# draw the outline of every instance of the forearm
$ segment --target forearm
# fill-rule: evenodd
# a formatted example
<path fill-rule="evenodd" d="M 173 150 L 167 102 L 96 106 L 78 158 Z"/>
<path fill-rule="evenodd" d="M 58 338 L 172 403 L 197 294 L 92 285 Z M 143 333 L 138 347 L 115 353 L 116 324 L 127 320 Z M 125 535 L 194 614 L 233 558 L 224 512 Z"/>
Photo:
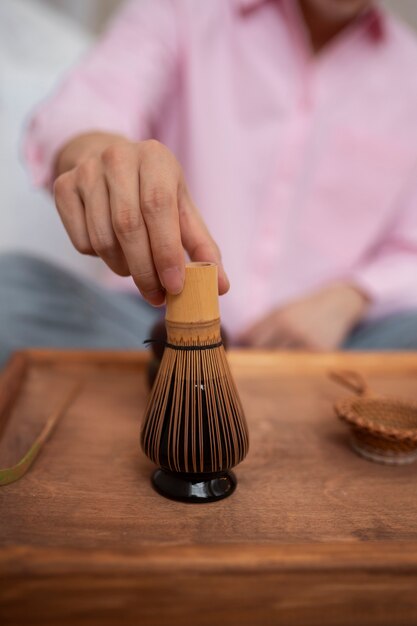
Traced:
<path fill-rule="evenodd" d="M 51 97 L 37 108 L 27 126 L 24 141 L 24 154 L 34 185 L 50 188 L 57 175 L 72 169 L 84 155 L 93 152 L 92 144 L 80 139 L 83 133 L 93 136 L 102 134 L 90 132 L 99 129 L 108 133 L 103 133 L 104 141 L 97 145 L 102 152 L 106 134 L 111 134 L 112 139 L 119 136 L 133 138 L 148 137 L 151 120 L 153 128 L 158 126 L 159 119 L 157 114 L 168 100 L 176 80 L 179 58 L 177 30 L 177 13 L 172 2 L 164 0 L 144 0 L 140 2 L 127 2 L 114 22 L 82 62 L 75 66 Z"/>
<path fill-rule="evenodd" d="M 417 248 L 413 250 L 411 244 L 408 249 L 397 247 L 385 247 L 379 254 L 357 269 L 351 277 L 352 281 L 359 289 L 368 294 L 370 302 L 370 314 L 375 315 L 384 315 L 400 310 L 417 307 Z"/>
<path fill-rule="evenodd" d="M 333 293 L 334 316 L 341 317 L 345 322 L 347 332 L 362 320 L 365 315 L 370 305 L 370 299 L 366 292 L 358 285 L 353 282 L 341 282 L 333 285 L 329 288 Z"/>
<path fill-rule="evenodd" d="M 340 281 L 327 286 L 322 289 L 286 305 L 271 312 L 248 329 L 239 339 L 242 344 L 262 349 L 266 348 L 299 349 L 318 351 L 337 349 L 351 330 L 365 315 L 368 305 L 368 299 L 365 293 L 353 283 Z"/>

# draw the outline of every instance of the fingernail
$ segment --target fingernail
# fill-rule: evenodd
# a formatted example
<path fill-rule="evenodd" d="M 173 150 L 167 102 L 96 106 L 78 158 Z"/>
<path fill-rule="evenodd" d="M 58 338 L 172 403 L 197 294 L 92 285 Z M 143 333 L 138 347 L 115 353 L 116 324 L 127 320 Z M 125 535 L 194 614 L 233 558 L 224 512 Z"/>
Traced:
<path fill-rule="evenodd" d="M 165 293 L 160 290 L 156 290 L 154 291 L 143 294 L 144 298 L 154 307 L 158 307 L 162 306 L 165 302 Z"/>
<path fill-rule="evenodd" d="M 155 307 L 157 308 L 162 307 L 165 303 L 165 294 L 161 292 L 161 293 L 150 301 L 150 304 Z"/>
<path fill-rule="evenodd" d="M 166 290 L 170 293 L 175 295 L 180 293 L 183 289 L 184 279 L 182 273 L 178 267 L 173 267 L 165 270 L 162 273 L 161 281 Z"/>

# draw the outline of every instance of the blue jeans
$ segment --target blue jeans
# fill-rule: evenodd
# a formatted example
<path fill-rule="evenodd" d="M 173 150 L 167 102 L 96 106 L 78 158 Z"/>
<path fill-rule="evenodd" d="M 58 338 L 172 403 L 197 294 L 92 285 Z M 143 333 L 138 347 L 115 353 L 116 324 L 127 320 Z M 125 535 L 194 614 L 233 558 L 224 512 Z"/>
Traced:
<path fill-rule="evenodd" d="M 387 350 L 417 350 L 417 311 L 409 311 L 407 312 L 399 313 L 368 322 L 361 323 L 354 329 L 343 344 L 342 349 L 347 350 L 360 350 L 364 351 Z"/>
<path fill-rule="evenodd" d="M 151 327 L 161 317 L 162 313 L 134 295 L 110 291 L 48 262 L 26 255 L 15 253 L 0 254 L 0 367 L 14 350 L 28 347 L 141 349 L 145 339 L 149 337 Z M 377 321 L 361 324 L 350 335 L 342 348 L 348 350 L 417 350 L 417 311 L 393 315 Z"/>
<path fill-rule="evenodd" d="M 12 351 L 28 347 L 84 348 L 99 349 L 140 349 L 156 320 L 162 316 L 162 312 L 132 294 L 111 291 L 43 260 L 23 254 L 10 253 L 0 255 L 0 368 Z"/>

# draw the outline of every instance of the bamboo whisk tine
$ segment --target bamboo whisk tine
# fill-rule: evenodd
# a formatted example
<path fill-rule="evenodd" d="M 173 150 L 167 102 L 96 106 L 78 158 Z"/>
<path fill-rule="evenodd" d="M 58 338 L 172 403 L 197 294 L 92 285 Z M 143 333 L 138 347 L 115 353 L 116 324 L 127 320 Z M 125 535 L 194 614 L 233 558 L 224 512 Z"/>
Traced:
<path fill-rule="evenodd" d="M 143 448 L 148 457 L 166 472 L 179 475 L 211 475 L 226 472 L 244 459 L 248 449 L 248 433 L 243 411 L 234 382 L 231 376 L 221 339 L 216 265 L 207 263 L 191 263 L 186 266 L 185 286 L 182 293 L 176 296 L 168 295 L 166 317 L 167 343 L 156 380 L 147 406 L 141 439 Z"/>

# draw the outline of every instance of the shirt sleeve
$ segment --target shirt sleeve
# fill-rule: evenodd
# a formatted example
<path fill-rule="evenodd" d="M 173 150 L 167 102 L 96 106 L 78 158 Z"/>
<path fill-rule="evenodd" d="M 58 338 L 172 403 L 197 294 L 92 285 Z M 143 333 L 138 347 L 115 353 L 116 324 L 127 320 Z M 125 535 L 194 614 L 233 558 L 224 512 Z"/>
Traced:
<path fill-rule="evenodd" d="M 60 148 L 73 137 L 84 132 L 103 131 L 118 133 L 136 140 L 148 137 L 163 104 L 174 87 L 178 56 L 177 27 L 173 0 L 130 0 L 123 8 L 106 33 L 81 63 L 72 69 L 50 98 L 40 105 L 29 122 L 24 137 L 23 150 L 33 183 L 37 186 L 49 186 L 52 180 L 55 157 Z"/>
<path fill-rule="evenodd" d="M 417 309 L 417 188 L 413 189 L 403 201 L 397 214 L 379 243 L 373 251 L 354 272 L 351 278 L 355 284 L 363 290 L 371 299 L 370 317 L 376 317 L 412 308 Z"/>

